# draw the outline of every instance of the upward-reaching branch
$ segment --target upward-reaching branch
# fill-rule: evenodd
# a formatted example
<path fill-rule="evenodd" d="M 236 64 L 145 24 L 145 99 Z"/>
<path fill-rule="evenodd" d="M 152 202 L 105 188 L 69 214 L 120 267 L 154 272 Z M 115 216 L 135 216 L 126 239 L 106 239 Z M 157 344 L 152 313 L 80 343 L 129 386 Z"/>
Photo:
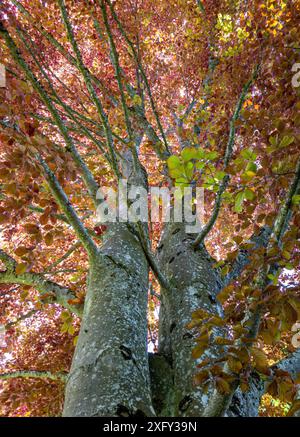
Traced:
<path fill-rule="evenodd" d="M 28 11 L 19 1 L 15 0 L 11 0 L 12 2 L 25 17 L 32 23 L 33 27 L 37 29 L 40 33 L 43 36 L 49 41 L 52 46 L 56 48 L 61 55 L 73 66 L 77 67 L 77 62 L 75 58 L 69 53 L 57 39 L 53 37 L 53 35 L 48 32 L 39 21 L 34 18 Z M 115 107 L 118 103 L 114 97 L 110 94 L 108 92 L 106 88 L 100 80 L 96 77 L 92 75 L 92 80 L 101 90 L 108 98 L 112 103 Z"/>
<path fill-rule="evenodd" d="M 38 60 L 38 55 L 34 51 L 32 47 L 33 43 L 30 39 L 31 47 L 26 40 L 22 31 L 18 29 L 18 34 L 19 34 L 28 51 L 33 58 L 40 71 L 46 80 L 53 95 L 48 95 L 51 99 L 53 101 L 61 106 L 66 111 L 66 115 L 76 124 L 76 127 L 84 133 L 97 147 L 104 155 L 110 165 L 111 161 L 107 153 L 103 147 L 103 143 L 96 139 L 94 134 L 92 134 L 88 128 L 77 119 L 79 118 L 90 123 L 94 121 L 74 110 L 62 100 L 56 91 L 49 76 L 43 67 L 41 61 Z M 79 167 L 82 171 L 85 182 L 88 187 L 95 204 L 96 204 L 96 193 L 98 188 L 97 184 L 88 168 L 80 157 L 80 156 L 73 142 L 73 147 L 70 151 L 74 159 L 78 164 Z"/>
<path fill-rule="evenodd" d="M 74 160 L 77 166 L 80 170 L 87 187 L 93 199 L 96 197 L 98 186 L 91 173 L 76 148 L 71 138 L 68 133 L 68 131 L 51 100 L 42 86 L 21 55 L 15 43 L 8 32 L 0 21 L 0 35 L 3 36 L 13 58 L 21 68 L 32 85 L 49 111 L 55 123 L 59 129 Z"/>
<path fill-rule="evenodd" d="M 257 65 L 251 79 L 245 84 L 238 100 L 235 110 L 230 122 L 229 136 L 225 152 L 223 164 L 223 169 L 225 170 L 229 163 L 232 155 L 234 145 L 235 135 L 235 124 L 238 119 L 240 115 L 241 110 L 247 94 L 254 81 L 257 77 L 259 65 L 258 67 Z M 222 180 L 219 187 L 216 197 L 212 214 L 210 218 L 197 237 L 193 242 L 193 246 L 196 247 L 200 245 L 204 240 L 213 227 L 218 217 L 221 206 L 222 200 L 222 196 L 226 189 L 230 179 L 230 177 L 227 173 Z"/>
<path fill-rule="evenodd" d="M 104 23 L 108 36 L 111 50 L 112 58 L 112 62 L 114 67 L 121 98 L 122 105 L 124 113 L 127 130 L 131 142 L 133 138 L 132 128 L 130 120 L 128 108 L 126 102 L 124 90 L 122 82 L 121 74 L 121 70 L 119 61 L 119 57 L 109 23 L 108 19 L 107 14 L 106 6 L 103 0 L 98 0 L 101 8 Z"/>
<path fill-rule="evenodd" d="M 93 241 L 88 232 L 81 222 L 78 216 L 70 203 L 68 198 L 63 190 L 54 174 L 40 155 L 38 155 L 37 158 L 41 165 L 44 171 L 45 176 L 48 183 L 51 191 L 54 197 L 58 204 L 61 208 L 75 232 L 78 238 L 82 243 L 88 254 L 92 257 L 98 254 L 98 250 L 96 245 Z"/>
<path fill-rule="evenodd" d="M 111 128 L 109 124 L 108 119 L 101 102 L 97 95 L 92 82 L 92 78 L 89 71 L 85 66 L 83 62 L 82 56 L 77 43 L 75 39 L 72 27 L 70 22 L 68 16 L 64 0 L 57 0 L 61 13 L 62 19 L 66 29 L 68 38 L 76 56 L 77 66 L 82 75 L 87 88 L 91 98 L 95 105 L 103 125 L 107 141 L 107 144 L 111 154 L 112 164 L 115 175 L 119 178 L 120 174 L 117 163 L 116 155 L 114 147 L 114 142 Z"/>
<path fill-rule="evenodd" d="M 151 88 L 144 69 L 140 60 L 137 52 L 134 45 L 128 36 L 124 29 L 124 28 L 119 19 L 110 0 L 105 0 L 108 4 L 110 8 L 112 15 L 114 19 L 117 24 L 120 31 L 131 50 L 136 63 L 141 73 L 141 75 L 146 87 L 150 102 L 151 108 L 155 117 L 157 124 L 163 140 L 166 151 L 167 158 L 170 154 L 170 153 L 166 137 L 160 119 L 152 94 Z"/>

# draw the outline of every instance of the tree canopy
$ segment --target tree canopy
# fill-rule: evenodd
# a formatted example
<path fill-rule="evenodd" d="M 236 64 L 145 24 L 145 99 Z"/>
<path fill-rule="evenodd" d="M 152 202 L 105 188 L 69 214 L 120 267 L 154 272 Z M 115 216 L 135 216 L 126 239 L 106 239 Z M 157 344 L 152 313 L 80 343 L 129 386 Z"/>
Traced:
<path fill-rule="evenodd" d="M 280 369 L 271 370 L 274 363 L 298 350 L 293 339 L 300 316 L 300 241 L 299 237 L 300 171 L 300 85 L 295 78 L 300 60 L 299 22 L 300 3 L 292 0 L 159 0 L 98 0 L 79 1 L 3 0 L 0 6 L 0 62 L 5 66 L 6 84 L 0 90 L 0 179 L 1 183 L 0 320 L 6 334 L 0 346 L 1 416 L 61 415 L 65 382 L 77 341 L 85 298 L 89 264 L 106 234 L 106 226 L 95 222 L 96 194 L 100 186 L 117 188 L 119 179 L 125 174 L 121 164 L 127 158 L 146 172 L 149 186 L 172 187 L 199 186 L 205 189 L 205 225 L 191 242 L 195 250 L 205 243 L 215 269 L 220 273 L 224 283 L 217 299 L 224 309 L 223 315 L 212 315 L 200 306 L 189 321 L 189 329 L 198 331 L 193 357 L 200 367 L 194 382 L 203 386 L 213 377 L 219 396 L 232 392 L 232 373 L 239 376 L 239 387 L 245 391 L 249 388 L 249 368 L 254 368 L 266 380 L 273 375 L 259 413 L 268 416 L 292 414 L 297 407 L 297 376 Z M 160 289 L 172 286 L 156 256 L 163 225 L 162 221 L 149 224 L 149 233 L 139 226 L 140 237 L 150 268 L 148 306 L 148 347 L 152 352 L 157 350 Z M 221 335 L 214 338 L 214 344 L 227 350 L 222 361 L 201 362 L 201 356 L 210 343 L 209 331 L 217 328 L 230 330 L 229 338 Z M 256 243 L 263 233 L 264 244 Z"/>

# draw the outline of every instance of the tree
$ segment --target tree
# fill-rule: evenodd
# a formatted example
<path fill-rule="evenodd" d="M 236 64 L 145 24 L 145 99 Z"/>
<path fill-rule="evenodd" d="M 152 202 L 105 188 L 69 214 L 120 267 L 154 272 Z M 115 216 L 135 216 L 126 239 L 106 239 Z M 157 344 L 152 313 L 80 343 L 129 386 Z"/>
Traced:
<path fill-rule="evenodd" d="M 3 0 L 0 12 L 1 58 L 6 67 L 7 85 L 1 91 L 0 107 L 2 204 L 1 301 L 7 310 L 3 321 L 8 330 L 38 316 L 37 330 L 43 331 L 44 347 L 52 345 L 48 356 L 35 347 L 40 340 L 27 327 L 21 341 L 12 335 L 9 346 L 21 357 L 0 374 L 5 383 L 24 385 L 23 378 L 30 378 L 27 390 L 32 394 L 37 380 L 56 381 L 43 395 L 49 398 L 53 389 L 60 400 L 65 381 L 64 416 L 256 416 L 264 392 L 292 405 L 288 414 L 298 414 L 297 386 L 300 363 L 299 349 L 291 341 L 300 310 L 299 289 L 299 215 L 300 183 L 298 89 L 292 86 L 292 66 L 298 61 L 297 22 L 300 5 L 292 1 L 131 1 L 62 1 L 51 2 Z M 95 211 L 104 206 L 97 190 L 104 186 L 116 188 L 122 179 L 132 187 L 178 187 L 171 201 L 171 219 L 165 223 L 143 222 L 136 211 L 135 220 L 94 224 Z M 173 216 L 177 196 L 187 198 L 184 187 L 194 187 L 191 202 L 195 202 L 195 186 L 205 188 L 205 225 L 196 234 L 187 230 L 187 223 Z M 148 330 L 154 345 L 153 353 L 147 350 Z M 42 415 L 54 413 L 44 408 Z M 154 317 L 159 306 L 159 321 Z"/>

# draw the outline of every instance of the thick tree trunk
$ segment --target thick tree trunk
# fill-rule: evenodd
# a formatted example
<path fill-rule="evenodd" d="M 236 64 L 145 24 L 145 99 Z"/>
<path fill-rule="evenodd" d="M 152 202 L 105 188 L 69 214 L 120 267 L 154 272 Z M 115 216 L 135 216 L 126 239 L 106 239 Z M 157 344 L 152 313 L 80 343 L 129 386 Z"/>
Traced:
<path fill-rule="evenodd" d="M 161 267 L 171 283 L 172 291 L 162 290 L 160 314 L 159 339 L 159 354 L 167 359 L 174 379 L 173 386 L 168 394 L 167 408 L 163 406 L 169 415 L 182 416 L 200 416 L 209 398 L 211 391 L 205 394 L 200 387 L 195 386 L 193 381 L 196 370 L 196 361 L 191 354 L 192 349 L 195 345 L 194 335 L 186 326 L 191 320 L 193 311 L 202 308 L 213 314 L 221 315 L 221 306 L 217 303 L 216 296 L 222 285 L 218 272 L 213 268 L 211 258 L 204 247 L 196 250 L 191 246 L 194 236 L 190 236 L 185 233 L 183 224 L 174 223 L 167 226 L 163 234 L 158 250 Z M 202 358 L 215 356 L 217 352 L 214 348 L 208 348 Z"/>
<path fill-rule="evenodd" d="M 148 266 L 144 253 L 136 237 L 131 233 L 125 225 L 116 224 L 108 231 L 105 242 L 102 248 L 102 253 L 106 255 L 104 263 L 97 259 L 93 260 L 90 269 L 87 294 L 81 328 L 67 384 L 64 411 L 64 416 L 123 416 L 140 415 L 151 416 L 155 414 L 151 404 L 150 381 L 147 352 L 147 312 Z"/>
<path fill-rule="evenodd" d="M 168 380 L 172 377 L 173 383 L 169 385 L 169 390 L 162 384 L 157 384 L 157 377 L 154 381 L 153 398 L 154 405 L 159 400 L 160 411 L 162 414 L 182 416 L 201 416 L 214 390 L 212 386 L 204 393 L 202 387 L 196 387 L 193 382 L 197 364 L 196 360 L 192 357 L 191 352 L 195 344 L 193 332 L 185 327 L 191 320 L 192 313 L 198 309 L 203 309 L 212 314 L 222 315 L 222 309 L 217 300 L 217 294 L 231 281 L 240 275 L 244 267 L 249 261 L 249 254 L 247 250 L 242 252 L 238 257 L 229 275 L 223 279 L 213 266 L 214 262 L 203 245 L 195 250 L 191 244 L 195 237 L 184 232 L 184 224 L 172 223 L 165 227 L 158 250 L 160 265 L 171 283 L 172 291 L 162 290 L 159 327 L 159 353 L 160 361 L 152 359 L 156 366 L 158 362 L 162 363 L 163 357 L 169 366 L 163 365 L 165 374 L 168 373 Z M 243 393 L 238 389 L 234 395 L 230 405 L 225 415 L 230 416 L 242 416 L 246 417 L 257 416 L 261 397 L 264 391 L 264 385 L 256 375 L 252 376 L 249 392 Z M 260 235 L 250 238 L 254 248 L 265 246 L 270 230 L 264 227 Z M 220 350 L 216 347 L 210 345 L 200 359 L 219 357 Z M 226 336 L 226 332 L 216 328 L 214 334 Z M 160 396 L 156 395 L 160 389 Z"/>

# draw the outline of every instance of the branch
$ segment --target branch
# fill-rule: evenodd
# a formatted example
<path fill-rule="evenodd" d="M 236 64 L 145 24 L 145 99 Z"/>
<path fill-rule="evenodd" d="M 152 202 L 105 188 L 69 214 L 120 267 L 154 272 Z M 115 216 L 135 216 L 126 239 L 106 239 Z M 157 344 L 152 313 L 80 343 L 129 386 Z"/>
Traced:
<path fill-rule="evenodd" d="M 169 291 L 171 290 L 171 287 L 169 283 L 164 275 L 160 269 L 160 268 L 155 256 L 150 248 L 149 239 L 143 225 L 144 224 L 139 221 L 137 222 L 139 233 L 139 238 L 143 249 L 150 266 L 158 281 L 161 286 L 165 289 Z"/>
<path fill-rule="evenodd" d="M 229 409 L 226 413 L 231 417 L 252 417 L 257 416 L 259 406 L 261 398 L 266 391 L 268 385 L 273 382 L 274 371 L 280 369 L 289 373 L 294 381 L 300 372 L 300 348 L 288 355 L 270 367 L 271 375 L 267 380 L 262 379 L 257 372 L 252 372 L 249 382 L 249 389 L 245 393 L 239 390 L 235 393 Z"/>
<path fill-rule="evenodd" d="M 40 155 L 38 155 L 37 158 L 41 165 L 44 171 L 45 176 L 48 183 L 51 191 L 54 197 L 58 204 L 61 208 L 75 232 L 78 238 L 82 243 L 88 254 L 92 257 L 97 255 L 98 251 L 97 247 L 84 226 L 80 220 L 77 214 L 70 203 L 70 202 L 54 174 Z"/>
<path fill-rule="evenodd" d="M 273 234 L 278 242 L 280 241 L 286 228 L 287 224 L 287 220 L 291 218 L 291 214 L 292 202 L 293 196 L 300 192 L 300 159 L 299 157 L 295 172 L 295 175 L 284 202 L 280 209 L 279 213 L 276 218 L 273 230 Z"/>
<path fill-rule="evenodd" d="M 42 274 L 31 272 L 26 272 L 21 274 L 17 274 L 15 270 L 17 263 L 14 259 L 1 250 L 2 260 L 4 257 L 10 259 L 10 263 L 6 271 L 0 271 L 0 283 L 7 284 L 11 284 L 28 285 L 33 287 L 39 291 L 43 295 L 50 295 L 55 302 L 68 309 L 76 315 L 81 316 L 82 312 L 82 308 L 79 306 L 70 305 L 69 301 L 76 297 L 71 290 L 56 283 L 48 280 L 44 278 Z"/>
<path fill-rule="evenodd" d="M 238 119 L 244 102 L 247 94 L 254 81 L 257 77 L 259 67 L 257 66 L 255 69 L 251 79 L 244 85 L 243 89 L 238 101 L 233 115 L 230 122 L 229 138 L 225 152 L 223 168 L 225 170 L 228 165 L 232 155 L 234 145 L 235 135 L 235 123 Z M 213 227 L 218 217 L 221 206 L 222 196 L 226 189 L 230 180 L 230 176 L 226 174 L 220 184 L 219 189 L 217 193 L 213 210 L 212 214 L 209 220 L 198 235 L 193 244 L 194 247 L 198 247 L 204 240 Z"/>
<path fill-rule="evenodd" d="M 281 360 L 274 364 L 273 364 L 271 368 L 272 370 L 279 369 L 289 372 L 291 376 L 295 379 L 300 373 L 300 349 L 299 347 L 296 351 L 290 354 Z"/>
<path fill-rule="evenodd" d="M 272 231 L 272 229 L 267 226 L 263 226 L 258 235 L 254 234 L 246 243 L 248 246 L 249 242 L 253 246 L 249 249 L 241 249 L 238 254 L 229 272 L 225 277 L 222 282 L 222 286 L 225 287 L 229 285 L 234 279 L 238 278 L 246 266 L 249 264 L 250 260 L 251 253 L 257 249 L 263 247 L 267 247 Z"/>
<path fill-rule="evenodd" d="M 0 374 L 0 379 L 2 380 L 6 380 L 14 378 L 33 378 L 48 379 L 52 380 L 57 381 L 57 380 L 66 381 L 67 379 L 68 374 L 64 372 L 60 372 L 54 373 L 47 371 L 35 371 L 26 370 L 22 371 L 17 371 L 6 373 L 4 373 Z"/>
<path fill-rule="evenodd" d="M 0 250 L 0 259 L 3 263 L 7 269 L 7 271 L 12 271 L 15 269 L 16 265 L 17 264 L 15 260 L 1 249 Z"/>
<path fill-rule="evenodd" d="M 12 2 L 18 9 L 33 25 L 41 34 L 43 36 L 54 46 L 65 59 L 67 59 L 70 64 L 77 67 L 77 62 L 75 58 L 60 44 L 58 40 L 53 37 L 42 25 L 41 22 L 34 18 L 24 7 L 19 1 L 15 0 L 11 0 Z M 112 103 L 116 107 L 118 103 L 113 96 L 109 94 L 102 82 L 96 77 L 92 75 L 92 79 L 95 84 L 100 88 Z"/>
<path fill-rule="evenodd" d="M 43 274 L 51 272 L 52 274 L 52 269 L 68 258 L 74 251 L 81 246 L 81 242 L 79 241 L 78 241 L 74 243 L 66 253 L 57 260 L 54 262 L 49 266 L 47 266 L 46 270 Z"/>
<path fill-rule="evenodd" d="M 78 69 L 81 73 L 91 98 L 95 105 L 98 113 L 103 124 L 106 136 L 107 142 L 110 151 L 112 162 L 112 166 L 115 174 L 119 179 L 120 173 L 117 164 L 117 160 L 115 154 L 114 147 L 114 143 L 111 129 L 109 125 L 108 119 L 101 102 L 96 93 L 92 83 L 92 79 L 91 75 L 89 71 L 85 66 L 83 62 L 80 50 L 75 39 L 71 24 L 69 20 L 64 0 L 57 0 L 61 13 L 62 19 L 66 29 L 68 39 L 73 49 L 76 56 L 76 64 Z"/>
<path fill-rule="evenodd" d="M 131 142 L 133 136 L 132 132 L 132 128 L 129 116 L 128 107 L 127 107 L 125 95 L 121 77 L 121 71 L 118 54 L 113 37 L 107 16 L 107 12 L 105 4 L 103 0 L 99 1 L 99 2 L 102 13 L 104 24 L 108 35 L 111 51 L 112 64 L 115 70 L 116 77 L 119 89 L 121 96 L 121 101 L 125 118 L 126 128 Z"/>
<path fill-rule="evenodd" d="M 10 322 L 6 323 L 5 326 L 5 330 L 7 330 L 11 328 L 22 321 L 27 319 L 28 318 L 29 318 L 40 310 L 32 310 L 25 314 L 24 314 L 17 319 L 17 320 Z"/>
<path fill-rule="evenodd" d="M 44 69 L 41 63 L 37 58 L 39 54 L 35 54 L 33 49 L 29 45 L 25 39 L 22 31 L 18 30 L 18 32 L 28 51 L 30 53 L 39 69 L 46 80 L 52 92 L 53 96 L 51 99 L 53 101 L 64 108 L 67 113 L 67 115 L 80 129 L 97 147 L 104 155 L 110 165 L 112 164 L 106 152 L 102 147 L 103 143 L 95 139 L 94 135 L 90 131 L 88 128 L 78 121 L 74 114 L 75 114 L 80 118 L 90 123 L 97 124 L 97 123 L 87 117 L 82 115 L 74 110 L 63 101 L 59 96 L 55 90 L 52 84 L 51 80 L 49 76 Z M 78 152 L 73 143 L 73 147 L 70 151 L 72 155 L 75 162 L 83 174 L 84 181 L 89 189 L 90 194 L 93 199 L 96 206 L 97 206 L 96 198 L 96 194 L 98 186 L 92 174 L 84 162 L 81 158 Z M 29 37 L 32 46 L 33 44 Z"/>
<path fill-rule="evenodd" d="M 139 68 L 144 82 L 146 87 L 150 102 L 151 107 L 157 123 L 160 132 L 165 146 L 167 158 L 170 154 L 168 145 L 162 125 L 153 98 L 150 86 L 144 69 L 139 59 L 139 57 L 134 45 L 127 35 L 121 23 L 118 18 L 118 17 L 110 0 L 106 0 L 110 8 L 112 15 L 114 19 L 117 24 L 120 31 L 132 51 L 133 56 Z"/>
<path fill-rule="evenodd" d="M 196 0 L 198 6 L 201 12 L 205 14 L 206 12 L 202 1 L 200 0 Z"/>
<path fill-rule="evenodd" d="M 291 211 L 292 205 L 292 198 L 300 190 L 300 160 L 299 158 L 296 168 L 296 172 L 285 199 L 280 209 L 274 224 L 272 235 L 274 236 L 278 244 L 279 244 L 289 221 L 292 215 Z M 231 384 L 230 392 L 224 395 L 215 390 L 203 414 L 204 417 L 215 417 L 224 415 L 230 404 L 233 396 L 239 385 L 238 378 Z M 247 338 L 251 340 L 247 343 L 247 348 L 251 347 L 258 334 L 263 310 L 263 304 L 258 304 L 249 321 L 250 321 Z M 275 271 L 279 268 L 274 265 L 270 265 L 269 268 L 263 266 L 260 270 L 256 282 L 256 287 L 263 292 L 268 284 L 267 274 Z M 298 367 L 300 364 L 297 360 L 299 359 L 299 351 L 297 351 L 295 356 Z M 227 362 L 224 367 L 224 371 L 230 373 L 230 371 Z M 270 238 L 269 236 L 267 248 L 269 247 L 270 242 Z M 295 359 L 291 357 L 291 362 L 294 363 Z"/>
<path fill-rule="evenodd" d="M 95 199 L 98 186 L 88 168 L 82 159 L 68 133 L 67 129 L 59 115 L 57 110 L 52 103 L 48 95 L 31 70 L 28 65 L 22 57 L 16 45 L 8 32 L 4 27 L 2 23 L 0 23 L 0 33 L 4 38 L 13 58 L 21 68 L 32 85 L 49 111 L 55 123 L 59 129 L 66 143 L 68 149 L 72 155 L 77 166 L 80 170 L 92 198 Z"/>

